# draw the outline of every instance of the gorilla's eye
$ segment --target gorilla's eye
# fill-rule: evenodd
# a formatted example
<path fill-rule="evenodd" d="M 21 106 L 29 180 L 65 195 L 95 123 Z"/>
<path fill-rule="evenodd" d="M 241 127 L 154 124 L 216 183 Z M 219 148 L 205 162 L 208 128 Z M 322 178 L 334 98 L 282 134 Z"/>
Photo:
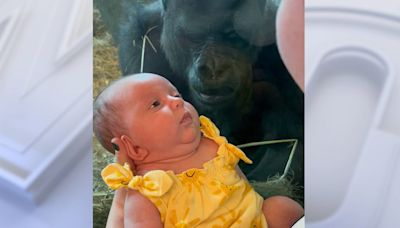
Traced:
<path fill-rule="evenodd" d="M 238 36 L 235 30 L 233 29 L 226 29 L 223 33 L 223 37 L 226 39 L 233 40 L 238 38 Z"/>
<path fill-rule="evenodd" d="M 160 102 L 156 100 L 156 101 L 153 102 L 150 107 L 152 109 L 158 107 L 161 103 Z"/>
<path fill-rule="evenodd" d="M 181 42 L 188 43 L 188 42 L 192 44 L 195 43 L 203 43 L 204 41 L 204 35 L 202 34 L 197 33 L 190 31 L 185 30 L 181 28 L 180 28 L 175 32 L 179 35 L 176 36 L 180 39 Z"/>
<path fill-rule="evenodd" d="M 227 29 L 222 33 L 222 37 L 223 41 L 232 45 L 237 48 L 242 49 L 248 46 L 248 44 L 245 40 L 240 37 L 238 33 L 232 28 L 228 29 Z"/>

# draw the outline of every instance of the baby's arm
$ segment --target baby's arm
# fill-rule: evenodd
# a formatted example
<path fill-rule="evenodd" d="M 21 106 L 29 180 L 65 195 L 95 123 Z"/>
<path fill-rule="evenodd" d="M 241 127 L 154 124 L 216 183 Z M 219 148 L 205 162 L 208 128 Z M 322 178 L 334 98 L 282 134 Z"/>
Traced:
<path fill-rule="evenodd" d="M 304 209 L 295 201 L 287 197 L 283 196 L 273 196 L 268 198 L 264 201 L 262 209 L 265 216 L 268 224 L 268 228 L 275 228 L 292 227 L 304 214 Z"/>
<path fill-rule="evenodd" d="M 124 220 L 125 228 L 137 227 L 156 228 L 162 228 L 163 226 L 160 214 L 157 209 L 151 201 L 142 195 L 138 191 L 132 190 L 128 190 L 126 199 L 125 204 L 125 211 Z"/>

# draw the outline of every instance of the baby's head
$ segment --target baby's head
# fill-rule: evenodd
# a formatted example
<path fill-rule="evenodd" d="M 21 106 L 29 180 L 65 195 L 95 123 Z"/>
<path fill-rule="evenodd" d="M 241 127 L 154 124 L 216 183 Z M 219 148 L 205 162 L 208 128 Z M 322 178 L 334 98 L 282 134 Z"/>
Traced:
<path fill-rule="evenodd" d="M 186 150 L 199 144 L 201 136 L 199 126 L 198 114 L 192 105 L 183 100 L 176 88 L 165 78 L 154 74 L 146 73 L 142 73 L 119 79 L 99 94 L 94 103 L 94 131 L 96 136 L 105 149 L 111 152 L 118 150 L 125 152 L 132 160 L 142 162 L 151 162 L 160 161 L 182 155 Z"/>

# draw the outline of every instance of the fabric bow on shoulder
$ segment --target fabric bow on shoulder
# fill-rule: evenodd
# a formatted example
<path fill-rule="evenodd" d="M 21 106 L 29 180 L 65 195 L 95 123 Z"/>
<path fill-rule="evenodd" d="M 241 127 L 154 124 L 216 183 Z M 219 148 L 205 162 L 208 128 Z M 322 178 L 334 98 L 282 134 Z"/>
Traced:
<path fill-rule="evenodd" d="M 122 188 L 128 188 L 136 190 L 147 196 L 155 197 L 159 197 L 165 194 L 171 187 L 173 183 L 172 178 L 164 171 L 160 170 L 156 170 L 150 171 L 143 176 L 135 176 L 131 170 L 128 163 L 125 163 L 124 166 L 117 163 L 113 163 L 108 165 L 102 170 L 101 175 L 104 181 L 110 188 L 114 190 Z"/>
<path fill-rule="evenodd" d="M 201 124 L 200 128 L 203 133 L 205 137 L 212 139 L 219 145 L 223 145 L 223 147 L 219 149 L 218 154 L 225 155 L 232 153 L 238 158 L 242 160 L 246 163 L 248 164 L 252 164 L 252 161 L 246 156 L 244 152 L 235 146 L 229 143 L 228 142 L 226 138 L 222 136 L 220 136 L 220 132 L 219 130 L 210 119 L 204 116 L 200 116 L 200 122 Z M 228 163 L 237 163 L 237 159 L 229 159 Z"/>

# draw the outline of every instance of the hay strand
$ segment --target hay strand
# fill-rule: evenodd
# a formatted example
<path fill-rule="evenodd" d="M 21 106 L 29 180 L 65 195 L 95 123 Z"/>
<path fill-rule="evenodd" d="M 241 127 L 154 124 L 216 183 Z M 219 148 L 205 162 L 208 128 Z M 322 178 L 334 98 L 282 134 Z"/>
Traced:
<path fill-rule="evenodd" d="M 151 31 L 157 27 L 158 26 L 153 26 L 147 30 L 145 34 L 142 38 L 142 46 L 141 59 L 141 63 L 140 72 L 143 73 L 144 59 L 145 55 L 146 41 L 149 43 L 155 53 L 157 53 L 157 51 L 155 47 L 148 36 L 148 35 Z"/>
<path fill-rule="evenodd" d="M 293 145 L 286 164 L 285 167 L 283 174 L 278 178 L 281 179 L 282 179 L 286 177 L 289 171 L 293 158 L 294 154 L 298 144 L 298 140 L 296 139 L 282 139 L 280 140 L 270 140 L 264 141 L 254 142 L 238 145 L 237 147 L 241 149 L 244 148 L 258 146 L 264 145 L 268 145 L 282 143 L 293 143 Z"/>

